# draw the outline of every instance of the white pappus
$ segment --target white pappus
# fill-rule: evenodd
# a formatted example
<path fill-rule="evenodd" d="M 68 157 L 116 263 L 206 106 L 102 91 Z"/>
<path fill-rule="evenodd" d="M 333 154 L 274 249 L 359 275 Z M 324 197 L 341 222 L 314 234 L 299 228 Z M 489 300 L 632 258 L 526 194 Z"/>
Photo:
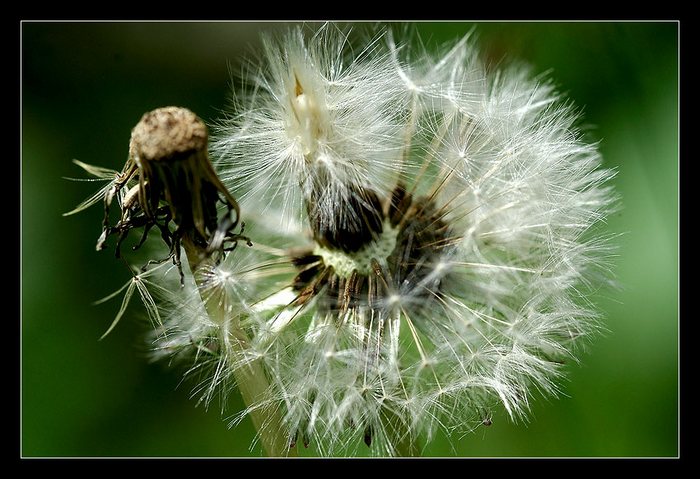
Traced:
<path fill-rule="evenodd" d="M 204 271 L 199 287 L 216 291 L 225 314 L 217 322 L 206 316 L 196 286 L 170 286 L 160 315 L 164 323 L 154 336 L 157 357 L 181 354 L 192 362 L 192 371 L 214 370 L 202 383 L 202 399 L 209 401 L 220 384 L 226 392 L 233 370 L 255 361 L 262 365 L 270 385 L 263 403 L 280 410 L 289 444 L 314 442 L 323 454 L 367 443 L 377 455 L 418 453 L 418 441 L 429 440 L 439 427 L 452 431 L 490 422 L 490 410 L 499 402 L 513 419 L 526 415 L 533 393 L 555 394 L 563 363 L 574 360 L 578 344 L 599 329 L 597 313 L 589 294 L 609 281 L 610 241 L 595 230 L 616 206 L 611 170 L 602 168 L 597 146 L 585 142 L 576 127 L 578 115 L 546 79 L 533 77 L 525 67 L 485 68 L 469 36 L 435 54 L 383 31 L 356 43 L 340 28 L 328 24 L 312 33 L 297 27 L 280 38 L 265 37 L 263 58 L 246 73 L 244 90 L 236 92 L 231 115 L 217 125 L 211 150 L 216 173 L 238 202 L 252 247 L 242 246 Z M 230 348 L 233 325 L 245 331 L 245 348 Z M 262 405 L 250 403 L 247 413 Z"/>

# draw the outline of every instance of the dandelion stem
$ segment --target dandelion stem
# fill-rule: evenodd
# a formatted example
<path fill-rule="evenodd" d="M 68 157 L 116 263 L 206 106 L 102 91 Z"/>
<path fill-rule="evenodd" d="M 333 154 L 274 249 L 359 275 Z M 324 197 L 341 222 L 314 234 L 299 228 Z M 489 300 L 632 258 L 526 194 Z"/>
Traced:
<path fill-rule="evenodd" d="M 245 405 L 249 408 L 249 414 L 260 439 L 263 449 L 268 456 L 275 457 L 292 457 L 297 455 L 296 446 L 290 448 L 290 440 L 284 432 L 282 417 L 279 410 L 272 404 L 265 401 L 268 392 L 269 384 L 263 368 L 259 360 L 253 360 L 243 366 L 236 367 L 233 372 L 238 387 Z M 237 321 L 232 320 L 228 321 L 226 307 L 221 295 L 202 287 L 202 276 L 198 273 L 211 259 L 205 255 L 203 249 L 197 246 L 189 235 L 185 235 L 182 242 L 192 271 L 200 291 L 200 295 L 210 319 L 217 324 L 229 326 L 225 332 L 230 338 L 229 344 L 234 357 L 245 351 L 249 343 L 248 337 Z"/>

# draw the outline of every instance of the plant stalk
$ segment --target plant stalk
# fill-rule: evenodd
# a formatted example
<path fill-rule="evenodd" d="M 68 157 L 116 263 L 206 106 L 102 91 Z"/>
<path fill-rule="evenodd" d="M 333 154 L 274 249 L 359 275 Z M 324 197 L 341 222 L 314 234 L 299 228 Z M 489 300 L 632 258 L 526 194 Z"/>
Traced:
<path fill-rule="evenodd" d="M 246 407 L 255 406 L 248 411 L 266 455 L 272 457 L 292 457 L 297 455 L 296 446 L 290 448 L 290 440 L 284 432 L 283 420 L 279 410 L 272 404 L 266 403 L 269 385 L 266 375 L 260 360 L 256 359 L 242 366 L 237 366 L 233 372 L 240 393 Z M 229 343 L 234 356 L 245 351 L 248 347 L 249 339 L 236 318 L 227 318 L 226 303 L 222 292 L 201 289 L 202 279 L 199 272 L 209 259 L 201 259 L 207 257 L 202 249 L 194 244 L 190 236 L 186 234 L 182 241 L 188 260 L 192 272 L 206 310 L 211 320 L 222 327 L 222 334 L 227 335 L 231 339 Z"/>

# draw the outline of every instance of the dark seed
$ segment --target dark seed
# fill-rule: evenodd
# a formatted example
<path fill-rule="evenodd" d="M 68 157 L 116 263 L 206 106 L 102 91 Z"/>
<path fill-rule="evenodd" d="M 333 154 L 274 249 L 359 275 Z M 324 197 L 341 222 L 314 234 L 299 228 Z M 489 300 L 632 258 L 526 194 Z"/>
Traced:
<path fill-rule="evenodd" d="M 367 446 L 370 447 L 372 442 L 372 430 L 370 426 L 366 426 L 368 427 L 365 430 L 364 437 L 364 441 Z"/>
<path fill-rule="evenodd" d="M 407 193 L 403 184 L 399 184 L 393 191 L 389 206 L 389 211 L 388 215 L 391 222 L 392 226 L 396 226 L 406 214 L 408 209 L 412 203 L 412 195 Z"/>

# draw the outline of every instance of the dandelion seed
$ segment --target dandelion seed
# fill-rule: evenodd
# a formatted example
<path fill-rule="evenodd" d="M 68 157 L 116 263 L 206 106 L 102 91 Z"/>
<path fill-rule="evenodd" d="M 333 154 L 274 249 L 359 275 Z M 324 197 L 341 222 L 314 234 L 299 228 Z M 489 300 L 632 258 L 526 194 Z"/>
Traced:
<path fill-rule="evenodd" d="M 117 296 L 123 291 L 125 291 L 120 307 L 113 321 L 107 330 L 100 339 L 104 339 L 116 326 L 119 322 L 124 314 L 130 302 L 134 292 L 138 292 L 143 304 L 146 309 L 148 317 L 154 326 L 162 326 L 162 322 L 158 307 L 153 296 L 152 292 L 162 291 L 167 291 L 160 285 L 147 279 L 156 272 L 158 268 L 154 268 L 149 271 L 145 271 L 137 273 L 118 290 L 103 298 L 93 303 L 95 305 L 103 303 Z"/>

